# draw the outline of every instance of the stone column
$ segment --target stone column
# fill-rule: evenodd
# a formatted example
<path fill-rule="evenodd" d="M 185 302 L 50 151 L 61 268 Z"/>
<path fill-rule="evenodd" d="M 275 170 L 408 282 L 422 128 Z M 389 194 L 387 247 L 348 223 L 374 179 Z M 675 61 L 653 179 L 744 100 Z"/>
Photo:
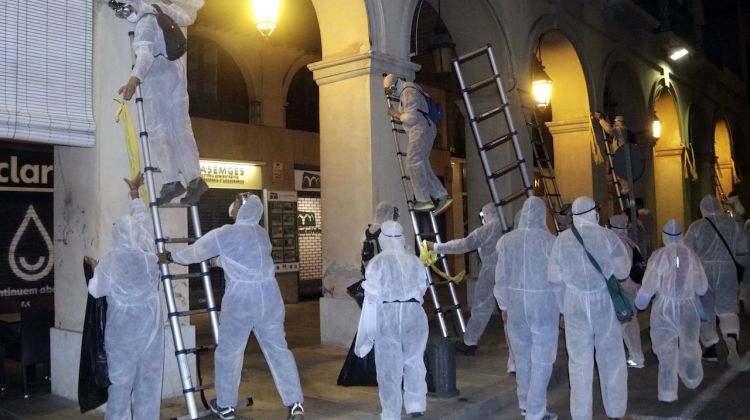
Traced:
<path fill-rule="evenodd" d="M 308 66 L 320 88 L 320 137 L 322 214 L 324 227 L 322 247 L 323 267 L 323 297 L 320 301 L 321 339 L 322 344 L 349 346 L 355 333 L 359 316 L 359 308 L 346 292 L 346 287 L 360 279 L 360 252 L 365 229 L 372 220 L 374 207 L 379 201 L 386 200 L 402 209 L 401 221 L 409 236 L 413 236 L 408 214 L 387 113 L 381 74 L 388 71 L 411 80 L 418 65 L 378 53 L 365 52 L 321 61 Z"/>
<path fill-rule="evenodd" d="M 82 330 L 87 294 L 82 265 L 83 256 L 89 255 L 98 259 L 111 248 L 111 227 L 116 220 L 129 212 L 129 202 L 123 177 L 130 177 L 128 160 L 122 127 L 113 121 L 117 105 L 111 98 L 116 96 L 118 88 L 126 82 L 131 68 L 128 32 L 133 26 L 115 16 L 105 3 L 94 3 L 93 103 L 96 126 L 96 145 L 92 148 L 55 146 L 54 238 L 55 278 L 55 324 L 51 331 L 51 377 L 52 393 L 76 401 Z M 174 397 L 182 394 L 169 326 L 165 325 L 165 364 L 163 397 Z M 164 231 L 173 236 L 186 236 L 187 226 L 184 210 L 168 210 L 162 213 Z M 184 281 L 174 289 L 179 308 L 186 308 L 188 300 L 188 289 Z M 187 347 L 194 346 L 194 327 L 188 325 L 183 330 Z M 135 103 L 131 101 L 130 108 L 133 118 L 137 118 Z"/>
<path fill-rule="evenodd" d="M 654 153 L 654 174 L 656 198 L 656 225 L 659 230 L 669 220 L 674 218 L 682 225 L 683 229 L 687 230 L 685 213 L 686 195 L 683 171 L 685 162 L 684 147 L 656 149 Z"/>

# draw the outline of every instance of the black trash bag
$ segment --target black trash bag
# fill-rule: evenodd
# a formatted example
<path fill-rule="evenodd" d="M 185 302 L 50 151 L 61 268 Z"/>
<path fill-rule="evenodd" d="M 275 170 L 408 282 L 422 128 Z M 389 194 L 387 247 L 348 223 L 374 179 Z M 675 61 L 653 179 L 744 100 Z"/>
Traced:
<path fill-rule="evenodd" d="M 363 358 L 358 357 L 354 351 L 356 340 L 356 333 L 337 380 L 337 385 L 342 386 L 377 386 L 376 368 L 375 359 L 375 350 L 374 348 Z"/>
<path fill-rule="evenodd" d="M 107 306 L 106 297 L 95 298 L 88 293 L 82 339 L 80 362 L 79 369 L 78 398 L 81 414 L 94 409 L 107 402 L 109 381 L 104 336 L 105 331 Z M 93 276 L 93 268 L 84 262 L 84 272 L 87 285 Z"/>

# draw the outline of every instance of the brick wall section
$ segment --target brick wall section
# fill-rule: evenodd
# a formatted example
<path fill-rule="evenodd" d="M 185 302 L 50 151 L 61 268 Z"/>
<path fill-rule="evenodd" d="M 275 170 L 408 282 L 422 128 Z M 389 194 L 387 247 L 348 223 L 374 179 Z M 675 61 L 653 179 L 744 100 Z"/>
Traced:
<path fill-rule="evenodd" d="M 297 208 L 298 212 L 310 212 L 315 214 L 316 224 L 315 231 L 310 231 L 310 228 L 300 228 L 298 238 L 300 269 L 300 280 L 313 280 L 322 278 L 322 262 L 321 241 L 322 239 L 320 231 L 322 229 L 321 220 L 321 202 L 320 198 L 299 197 L 297 203 Z"/>

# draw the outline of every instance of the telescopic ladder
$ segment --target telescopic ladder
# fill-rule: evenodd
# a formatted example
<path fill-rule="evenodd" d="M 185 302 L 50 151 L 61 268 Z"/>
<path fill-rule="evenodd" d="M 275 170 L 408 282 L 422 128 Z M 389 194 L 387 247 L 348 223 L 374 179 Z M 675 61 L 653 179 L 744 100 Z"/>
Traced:
<path fill-rule="evenodd" d="M 397 159 L 400 167 L 402 184 L 413 228 L 418 242 L 420 243 L 424 240 L 430 240 L 437 243 L 442 242 L 435 216 L 432 212 L 425 212 L 429 218 L 431 231 L 422 231 L 414 206 L 416 202 L 410 178 L 406 173 L 404 160 L 407 154 L 401 150 L 399 138 L 406 133 L 400 120 L 393 117 L 389 117 Z M 453 311 L 458 322 L 461 334 L 465 333 L 465 323 L 454 284 L 450 281 L 436 284 L 440 285 L 447 284 L 452 303 L 451 307 L 441 307 L 430 267 L 425 267 L 429 290 L 433 304 L 433 308 L 440 325 L 441 333 L 444 338 L 448 338 L 448 331 L 445 320 L 445 312 Z M 390 108 L 399 105 L 399 98 L 386 95 L 386 106 Z M 440 255 L 439 257 L 444 272 L 450 276 L 450 269 L 445 255 Z"/>
<path fill-rule="evenodd" d="M 201 384 L 200 374 L 197 385 L 190 374 L 188 355 L 196 355 L 196 364 L 199 364 L 200 353 L 214 351 L 218 342 L 219 321 L 218 309 L 215 304 L 208 262 L 203 260 L 200 264 L 200 273 L 178 274 L 171 274 L 169 263 L 160 264 L 160 271 L 168 312 L 168 320 L 170 324 L 180 378 L 189 418 L 194 419 L 207 415 L 207 411 L 199 412 L 196 404 L 195 393 L 200 393 L 203 404 L 207 407 L 204 391 L 213 388 L 213 384 Z M 202 232 L 197 205 L 176 203 L 157 204 L 154 174 L 159 169 L 152 166 L 151 161 L 146 119 L 144 114 L 142 90 L 140 84 L 136 90 L 136 104 L 138 117 L 141 159 L 144 165 L 145 183 L 148 193 L 149 204 L 156 245 L 159 253 L 165 252 L 167 243 L 192 243 L 202 236 Z M 192 278 L 202 278 L 206 301 L 206 308 L 190 310 L 181 310 L 177 308 L 173 286 L 174 281 L 191 279 Z M 190 348 L 185 347 L 180 319 L 198 314 L 208 314 L 214 343 Z M 160 210 L 166 208 L 187 208 L 195 237 L 166 237 L 162 230 Z M 129 36 L 132 44 L 134 32 L 130 31 Z"/>
<path fill-rule="evenodd" d="M 509 102 L 503 86 L 502 79 L 497 68 L 491 44 L 487 43 L 484 47 L 461 56 L 453 57 L 453 65 L 460 84 L 461 92 L 468 115 L 470 124 L 493 203 L 497 210 L 502 228 L 504 232 L 510 231 L 510 225 L 506 220 L 503 207 L 520 198 L 533 197 L 533 189 L 527 172 L 526 161 L 523 156 L 518 137 L 511 115 Z M 462 65 L 485 56 L 489 60 L 491 75 L 487 78 L 469 85 L 465 82 L 462 70 Z M 471 95 L 491 85 L 500 102 L 488 109 L 477 113 L 471 99 Z M 487 153 L 507 143 L 511 143 L 514 157 L 513 161 L 497 169 L 492 168 Z M 492 140 L 485 142 L 479 124 L 499 115 L 503 117 L 507 131 L 501 132 L 499 136 L 491 135 Z M 506 176 L 512 175 L 517 171 L 519 172 L 522 185 L 520 189 L 509 194 L 501 196 L 499 191 L 498 182 Z"/>
<path fill-rule="evenodd" d="M 725 193 L 722 186 L 721 181 L 721 175 L 720 173 L 721 169 L 718 161 L 718 157 L 715 157 L 712 170 L 712 177 L 715 188 L 715 194 L 724 212 L 731 217 L 734 217 L 733 210 L 726 205 L 728 198 Z"/>
<path fill-rule="evenodd" d="M 551 212 L 557 233 L 559 233 L 567 227 L 562 221 L 562 218 L 566 216 L 569 210 L 562 198 L 556 178 L 552 161 L 549 154 L 545 140 L 545 133 L 543 124 L 539 122 L 537 114 L 537 108 L 533 101 L 529 92 L 518 89 L 519 96 L 526 126 L 528 130 L 529 139 L 532 147 L 532 151 L 536 165 L 539 171 L 540 183 L 543 189 L 547 204 Z"/>
<path fill-rule="evenodd" d="M 612 145 L 615 140 L 613 136 L 609 136 L 604 128 L 600 125 L 598 121 L 593 121 L 592 124 L 596 124 L 600 126 L 600 131 L 605 148 L 607 167 L 612 180 L 615 194 L 620 211 L 620 213 L 624 213 L 626 210 L 626 205 L 627 199 L 622 192 L 622 187 L 619 179 L 615 171 L 614 164 L 614 153 L 612 150 Z"/>

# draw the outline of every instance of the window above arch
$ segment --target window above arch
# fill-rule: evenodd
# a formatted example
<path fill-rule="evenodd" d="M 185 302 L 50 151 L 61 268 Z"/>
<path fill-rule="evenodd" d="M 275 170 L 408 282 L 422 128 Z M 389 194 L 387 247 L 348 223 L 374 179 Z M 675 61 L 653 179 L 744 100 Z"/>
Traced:
<path fill-rule="evenodd" d="M 319 132 L 319 94 L 318 87 L 313 78 L 313 74 L 307 67 L 303 66 L 297 71 L 292 80 L 289 87 L 286 99 L 286 128 L 290 129 L 313 132 Z"/>
<path fill-rule="evenodd" d="M 245 123 L 249 123 L 249 102 L 246 84 L 240 69 L 230 54 L 215 42 L 199 36 L 193 36 L 189 37 L 187 67 L 188 91 L 190 98 L 190 116 L 197 117 Z"/>

